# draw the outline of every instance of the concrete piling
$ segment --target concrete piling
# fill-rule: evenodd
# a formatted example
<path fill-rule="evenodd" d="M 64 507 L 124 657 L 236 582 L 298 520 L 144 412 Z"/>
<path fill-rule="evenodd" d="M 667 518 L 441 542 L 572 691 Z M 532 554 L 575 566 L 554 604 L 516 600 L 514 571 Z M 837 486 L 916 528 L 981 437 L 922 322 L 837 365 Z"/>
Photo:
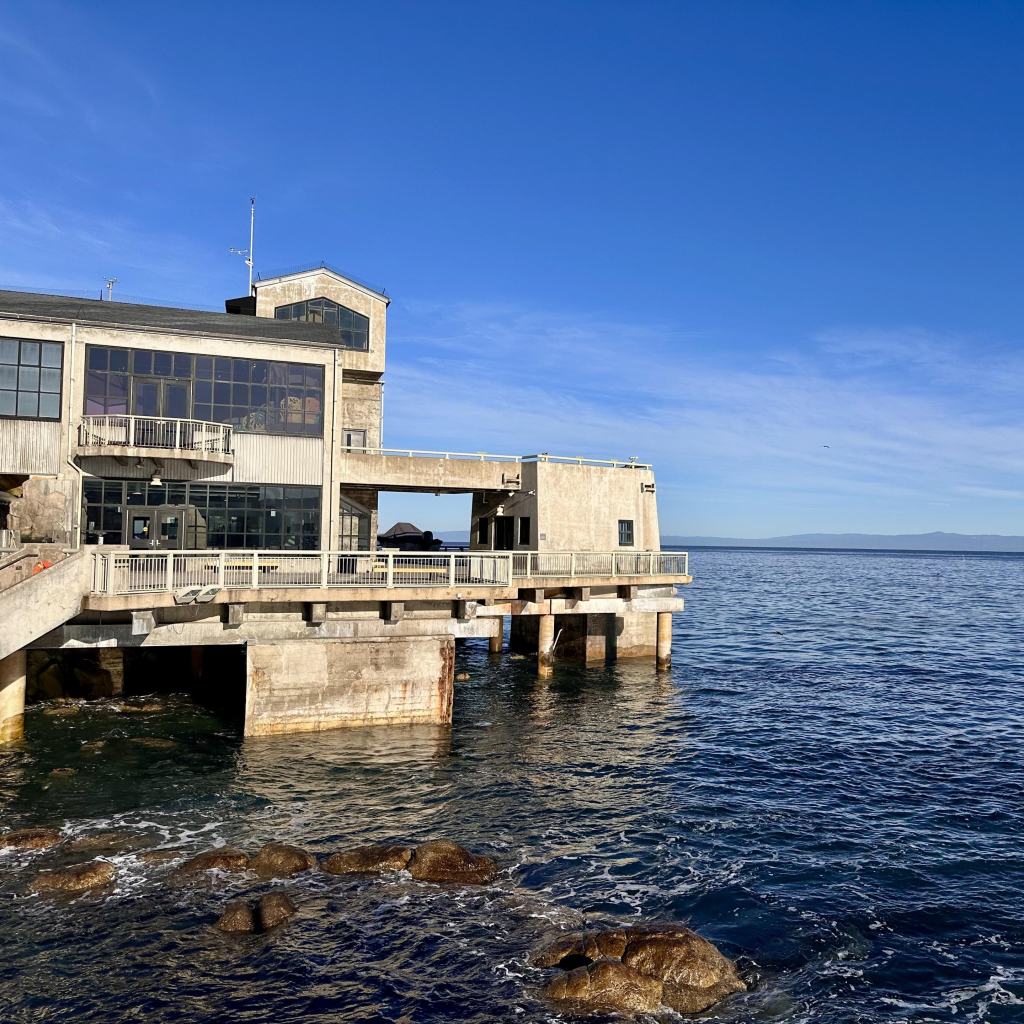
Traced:
<path fill-rule="evenodd" d="M 503 632 L 499 631 L 497 635 L 492 635 L 489 639 L 489 654 L 501 654 L 503 649 Z"/>
<path fill-rule="evenodd" d="M 657 617 L 657 641 L 656 664 L 658 670 L 668 670 L 671 666 L 672 620 L 672 614 L 668 612 L 658 612 Z"/>
<path fill-rule="evenodd" d="M 553 669 L 553 653 L 555 616 L 550 614 L 539 616 L 538 649 L 538 674 L 542 676 L 551 676 Z"/>
<path fill-rule="evenodd" d="M 0 661 L 0 744 L 18 741 L 23 737 L 27 666 L 26 650 L 22 649 L 14 652 Z"/>

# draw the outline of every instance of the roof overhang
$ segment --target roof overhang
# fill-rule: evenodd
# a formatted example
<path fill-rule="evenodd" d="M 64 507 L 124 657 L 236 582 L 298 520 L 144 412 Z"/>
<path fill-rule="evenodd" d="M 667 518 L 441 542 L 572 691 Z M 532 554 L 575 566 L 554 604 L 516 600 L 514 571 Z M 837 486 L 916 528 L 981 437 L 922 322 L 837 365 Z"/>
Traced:
<path fill-rule="evenodd" d="M 253 287 L 256 291 L 261 287 L 272 284 L 277 284 L 287 281 L 318 276 L 326 276 L 346 285 L 362 293 L 377 298 L 389 306 L 391 299 L 387 295 L 351 279 L 327 267 L 323 266 L 267 278 L 259 278 L 253 282 Z"/>

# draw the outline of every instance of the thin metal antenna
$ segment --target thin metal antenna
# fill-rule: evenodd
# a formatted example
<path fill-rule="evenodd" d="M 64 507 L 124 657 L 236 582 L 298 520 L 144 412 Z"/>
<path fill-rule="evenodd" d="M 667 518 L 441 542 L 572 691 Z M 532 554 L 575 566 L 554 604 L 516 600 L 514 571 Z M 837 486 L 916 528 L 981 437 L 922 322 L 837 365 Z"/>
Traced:
<path fill-rule="evenodd" d="M 118 279 L 115 278 L 109 279 L 104 278 L 107 285 L 108 291 L 108 301 L 112 301 L 112 289 L 114 284 L 118 283 Z"/>
<path fill-rule="evenodd" d="M 256 196 L 250 198 L 251 208 L 250 233 L 250 244 L 248 249 L 244 250 L 233 248 L 229 249 L 231 253 L 242 255 L 246 257 L 244 261 L 249 269 L 249 294 L 252 295 L 253 260 L 254 224 L 255 202 Z"/>

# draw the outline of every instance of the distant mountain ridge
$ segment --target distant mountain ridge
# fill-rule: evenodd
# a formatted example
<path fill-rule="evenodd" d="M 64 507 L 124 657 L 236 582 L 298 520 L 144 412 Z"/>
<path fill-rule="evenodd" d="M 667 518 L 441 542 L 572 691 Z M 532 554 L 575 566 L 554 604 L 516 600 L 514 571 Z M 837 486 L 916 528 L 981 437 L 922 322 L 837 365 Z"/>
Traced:
<path fill-rule="evenodd" d="M 986 535 L 968 535 L 940 532 L 921 534 L 887 535 L 857 534 L 805 534 L 756 539 L 665 535 L 661 539 L 662 546 L 762 547 L 797 548 L 844 548 L 849 549 L 1002 552 L 1024 552 L 1024 536 Z"/>

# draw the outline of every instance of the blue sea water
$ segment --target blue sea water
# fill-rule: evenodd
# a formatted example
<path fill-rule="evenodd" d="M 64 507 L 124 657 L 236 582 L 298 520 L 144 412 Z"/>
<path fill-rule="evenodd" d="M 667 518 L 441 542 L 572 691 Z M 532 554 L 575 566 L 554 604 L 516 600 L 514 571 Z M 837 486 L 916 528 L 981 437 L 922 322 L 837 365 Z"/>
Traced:
<path fill-rule="evenodd" d="M 100 701 L 67 718 L 29 709 L 26 744 L 0 753 L 0 828 L 52 824 L 72 834 L 78 850 L 0 855 L 0 1019 L 7 1021 L 564 1021 L 538 994 L 548 974 L 528 967 L 529 950 L 553 931 L 582 923 L 688 922 L 738 961 L 751 987 L 703 1016 L 724 1021 L 906 1022 L 1024 1021 L 1024 757 L 1021 638 L 1024 634 L 1024 556 L 702 550 L 692 553 L 686 613 L 675 617 L 671 674 L 640 661 L 590 668 L 559 661 L 552 679 L 539 680 L 531 660 L 493 659 L 474 641 L 460 648 L 454 727 L 363 730 L 249 741 L 185 698 L 171 698 L 160 715 L 127 715 Z M 225 841 L 252 850 L 267 840 L 295 842 L 321 855 L 355 844 L 448 837 L 497 858 L 504 870 L 497 885 L 481 889 L 436 887 L 400 875 L 364 880 L 313 874 L 277 884 L 224 875 L 207 883 L 178 883 L 169 867 L 142 862 L 139 849 L 161 845 L 200 850 Z M 226 901 L 284 885 L 301 908 L 298 917 L 273 936 L 224 936 L 209 928 Z M 25 892 L 36 869 L 85 856 L 104 855 L 117 864 L 117 882 L 103 895 L 47 900 Z M 131 742 L 142 735 L 173 740 L 166 748 Z M 83 752 L 82 741 L 106 739 L 98 753 Z"/>

